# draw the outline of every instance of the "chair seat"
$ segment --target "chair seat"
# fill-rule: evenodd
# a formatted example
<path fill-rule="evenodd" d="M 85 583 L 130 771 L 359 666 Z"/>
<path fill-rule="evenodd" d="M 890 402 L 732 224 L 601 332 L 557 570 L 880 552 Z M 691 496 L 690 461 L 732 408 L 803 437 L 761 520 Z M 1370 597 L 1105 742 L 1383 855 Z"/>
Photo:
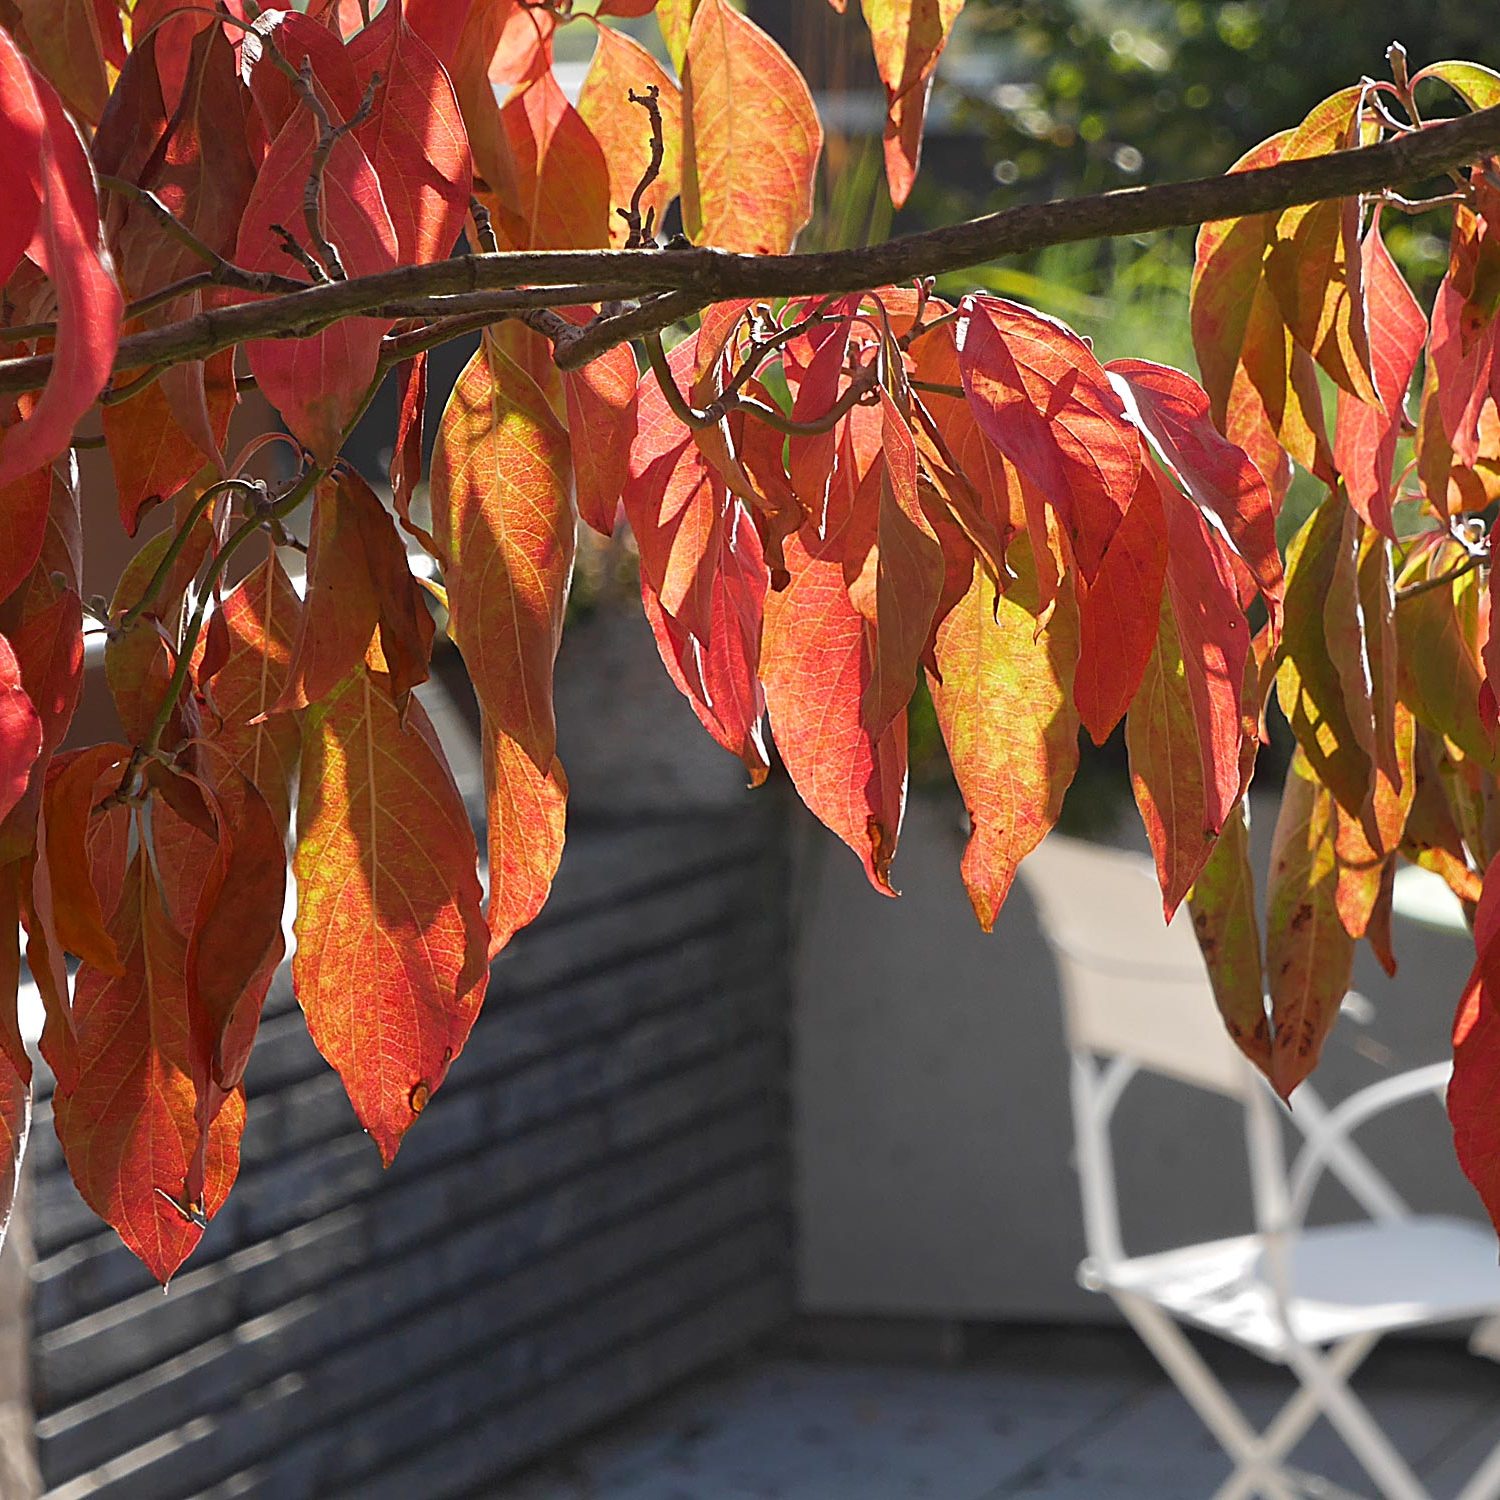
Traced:
<path fill-rule="evenodd" d="M 1295 1335 L 1302 1344 L 1327 1345 L 1360 1333 L 1410 1329 L 1485 1315 L 1500 1308 L 1500 1269 L 1493 1230 L 1470 1221 L 1442 1216 L 1420 1216 L 1392 1222 L 1366 1222 L 1303 1230 L 1292 1256 L 1288 1313 Z M 1284 1339 L 1266 1272 L 1262 1239 L 1249 1235 L 1123 1261 L 1108 1269 L 1087 1262 L 1087 1285 L 1140 1295 L 1178 1318 L 1240 1344 L 1270 1360 L 1281 1362 Z"/>

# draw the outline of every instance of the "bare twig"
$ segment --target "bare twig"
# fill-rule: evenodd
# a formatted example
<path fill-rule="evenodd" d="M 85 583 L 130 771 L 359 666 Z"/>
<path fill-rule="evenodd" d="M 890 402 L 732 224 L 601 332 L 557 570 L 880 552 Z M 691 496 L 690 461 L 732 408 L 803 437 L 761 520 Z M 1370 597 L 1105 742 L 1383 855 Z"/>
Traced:
<path fill-rule="evenodd" d="M 327 235 L 323 220 L 323 185 L 328 161 L 339 140 L 354 130 L 368 118 L 381 80 L 380 73 L 371 73 L 361 104 L 352 117 L 338 124 L 334 123 L 315 86 L 310 59 L 304 61 L 298 75 L 298 92 L 317 122 L 319 136 L 311 161 L 308 179 L 303 192 L 303 215 L 313 250 L 331 280 L 341 282 L 348 280 L 339 252 Z"/>
<path fill-rule="evenodd" d="M 665 157 L 663 118 L 659 102 L 660 88 L 653 82 L 641 94 L 632 88 L 627 93 L 628 100 L 647 111 L 650 127 L 649 160 L 635 188 L 628 208 L 617 207 L 616 212 L 625 222 L 628 228 L 627 249 L 638 249 L 653 245 L 655 240 L 655 208 L 648 209 L 643 218 L 641 206 L 645 194 L 659 176 Z"/>

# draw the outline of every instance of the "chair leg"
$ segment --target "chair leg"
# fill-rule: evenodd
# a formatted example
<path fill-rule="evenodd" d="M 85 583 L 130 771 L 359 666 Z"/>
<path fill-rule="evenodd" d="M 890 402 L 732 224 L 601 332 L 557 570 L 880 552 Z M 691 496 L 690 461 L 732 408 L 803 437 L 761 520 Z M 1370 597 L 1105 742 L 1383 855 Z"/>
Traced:
<path fill-rule="evenodd" d="M 1274 1455 L 1264 1452 L 1261 1440 L 1175 1322 L 1152 1303 L 1129 1293 L 1114 1291 L 1110 1293 L 1132 1326 L 1251 1485 L 1268 1500 L 1297 1500 L 1297 1489 L 1287 1479 Z"/>
<path fill-rule="evenodd" d="M 1459 1493 L 1457 1500 L 1500 1500 L 1500 1443 L 1496 1446 Z"/>
<path fill-rule="evenodd" d="M 1315 1396 L 1325 1416 L 1380 1490 L 1383 1500 L 1430 1500 L 1430 1495 L 1364 1407 L 1336 1373 L 1334 1365 L 1306 1347 L 1291 1342 L 1287 1351 L 1288 1363 Z"/>
<path fill-rule="evenodd" d="M 1317 1393 L 1302 1384 L 1260 1438 L 1257 1445 L 1263 1462 L 1279 1466 L 1322 1413 Z M 1378 1343 L 1379 1335 L 1368 1334 L 1351 1338 L 1336 1347 L 1327 1360 L 1327 1367 L 1334 1378 L 1347 1380 Z M 1230 1477 L 1215 1495 L 1213 1500 L 1245 1500 L 1254 1493 L 1255 1476 L 1243 1469 Z M 1495 1500 L 1494 1496 L 1482 1500 Z"/>

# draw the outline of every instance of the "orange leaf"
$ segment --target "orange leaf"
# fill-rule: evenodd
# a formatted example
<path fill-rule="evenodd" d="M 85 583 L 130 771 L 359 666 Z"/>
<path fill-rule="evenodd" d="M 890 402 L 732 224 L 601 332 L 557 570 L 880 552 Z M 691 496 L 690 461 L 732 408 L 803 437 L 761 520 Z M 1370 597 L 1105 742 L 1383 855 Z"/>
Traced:
<path fill-rule="evenodd" d="M 200 1132 L 190 1065 L 189 1019 L 184 966 L 187 940 L 167 914 L 144 849 L 131 861 L 110 927 L 124 970 L 113 978 L 86 964 L 78 974 L 74 1012 L 80 1054 L 77 1083 L 54 1096 L 54 1120 L 69 1168 L 82 1196 L 164 1284 L 201 1239 L 202 1225 L 221 1205 L 237 1172 L 244 1113 L 243 1094 L 231 1095 L 213 1122 L 202 1167 L 202 1201 L 190 1200 L 187 1185 L 198 1155 Z"/>
<path fill-rule="evenodd" d="M 303 607 L 274 552 L 256 568 L 224 599 L 220 611 L 230 643 L 227 657 L 208 688 L 211 705 L 205 716 L 208 738 L 264 797 L 283 829 L 289 824 L 291 787 L 298 760 L 300 733 L 293 714 L 273 711 L 289 680 L 291 657 Z"/>
<path fill-rule="evenodd" d="M 560 640 L 575 541 L 575 524 L 571 506 L 568 443 L 540 389 L 512 361 L 486 341 L 461 374 L 444 413 L 432 468 L 433 533 L 443 564 L 452 635 L 463 655 L 482 707 L 502 731 L 519 741 L 540 771 L 551 767 L 556 736 L 552 699 L 553 665 Z"/>
<path fill-rule="evenodd" d="M 981 926 L 990 931 L 1009 891 L 1017 866 L 1054 825 L 1078 762 L 1078 718 L 1072 706 L 1071 679 L 1079 649 L 1078 618 L 1070 598 L 1061 597 L 1044 632 L 1037 629 L 1038 595 L 1029 537 L 1018 536 L 1009 555 L 1017 576 L 997 602 L 990 581 L 977 570 L 967 594 L 937 630 L 936 660 L 942 677 L 928 676 L 932 698 L 954 772 L 969 812 L 971 833 L 963 861 L 964 880 Z"/>
<path fill-rule="evenodd" d="M 568 101 L 550 69 L 509 100 L 500 110 L 500 121 L 514 179 L 507 192 L 498 192 L 492 182 L 489 200 L 503 248 L 522 250 L 608 247 L 610 240 L 610 179 L 603 151 L 576 109 Z"/>
<path fill-rule="evenodd" d="M 892 200 L 897 209 L 905 204 L 918 170 L 923 125 L 934 71 L 965 0 L 862 0 L 862 9 L 871 33 L 876 64 L 886 91 L 887 111 L 884 135 L 886 171 Z"/>
<path fill-rule="evenodd" d="M 630 456 L 638 425 L 638 372 L 629 345 L 622 345 L 579 369 L 564 372 L 563 380 L 579 517 L 602 535 L 611 536 L 630 470 Z"/>
<path fill-rule="evenodd" d="M 697 244 L 760 254 L 786 253 L 811 217 L 816 170 L 824 136 L 807 83 L 783 49 L 725 0 L 700 0 L 693 18 L 683 65 L 683 219 L 687 234 Z"/>
<path fill-rule="evenodd" d="M 873 671 L 872 628 L 851 604 L 839 558 L 812 555 L 800 535 L 788 539 L 785 555 L 791 579 L 786 589 L 767 597 L 762 672 L 771 721 L 779 751 L 796 788 L 810 810 L 859 856 L 875 889 L 894 896 L 889 876 L 904 810 L 907 774 L 907 726 L 903 711 L 878 739 L 869 735 L 860 708 Z"/>
<path fill-rule="evenodd" d="M 427 677 L 433 626 L 392 518 L 363 480 L 349 468 L 341 468 L 335 481 L 321 483 L 315 494 L 308 555 L 307 593 L 285 686 L 273 709 L 279 713 L 302 708 L 331 691 L 364 657 L 377 627 L 398 700 L 403 705 L 412 688 Z"/>
<path fill-rule="evenodd" d="M 310 707 L 304 720 L 295 872 L 298 896 L 293 982 L 314 1042 L 339 1073 L 358 1117 L 388 1163 L 462 1048 L 482 1002 L 487 974 L 475 841 L 466 811 L 424 710 L 413 700 L 403 729 L 388 677 L 361 666 L 328 698 Z"/>
<path fill-rule="evenodd" d="M 654 84 L 662 120 L 663 159 L 656 177 L 641 197 L 641 212 L 654 211 L 654 226 L 659 229 L 669 204 L 680 194 L 682 170 L 682 98 L 680 89 L 643 47 L 623 32 L 601 25 L 594 56 L 577 102 L 580 116 L 601 147 L 608 167 L 609 194 L 612 210 L 628 209 L 651 160 L 652 127 L 646 109 L 629 98 L 632 91 L 641 96 Z M 624 246 L 629 228 L 618 212 L 610 212 L 610 243 L 617 248 Z"/>
<path fill-rule="evenodd" d="M 495 728 L 487 717 L 482 717 L 481 743 L 485 766 L 489 867 L 489 900 L 487 912 L 490 957 L 498 953 L 518 930 L 529 924 L 544 907 L 563 854 L 568 784 L 560 762 L 555 757 L 546 773 L 538 769 L 517 741 Z"/>

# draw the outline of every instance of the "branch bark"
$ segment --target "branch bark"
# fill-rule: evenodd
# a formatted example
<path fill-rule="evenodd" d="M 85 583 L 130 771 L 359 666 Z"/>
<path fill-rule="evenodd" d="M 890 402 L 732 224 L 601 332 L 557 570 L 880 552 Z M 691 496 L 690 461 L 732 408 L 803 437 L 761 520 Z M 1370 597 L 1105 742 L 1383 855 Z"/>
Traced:
<path fill-rule="evenodd" d="M 1238 173 L 1015 208 L 858 250 L 757 257 L 711 249 L 546 251 L 469 255 L 318 286 L 203 313 L 122 339 L 114 366 L 118 372 L 203 358 L 247 339 L 306 337 L 345 317 L 457 295 L 528 289 L 516 302 L 529 307 L 575 303 L 580 285 L 616 301 L 669 293 L 559 340 L 556 359 L 565 368 L 576 367 L 616 344 L 718 300 L 844 293 L 939 274 L 1064 243 L 1128 235 L 1282 210 L 1304 204 L 1422 183 L 1500 151 L 1499 105 L 1369 147 Z M 0 360 L 0 393 L 40 389 L 52 368 L 51 355 Z M 504 314 L 504 299 L 496 298 L 496 316 Z M 550 298 L 535 289 L 558 288 Z"/>

